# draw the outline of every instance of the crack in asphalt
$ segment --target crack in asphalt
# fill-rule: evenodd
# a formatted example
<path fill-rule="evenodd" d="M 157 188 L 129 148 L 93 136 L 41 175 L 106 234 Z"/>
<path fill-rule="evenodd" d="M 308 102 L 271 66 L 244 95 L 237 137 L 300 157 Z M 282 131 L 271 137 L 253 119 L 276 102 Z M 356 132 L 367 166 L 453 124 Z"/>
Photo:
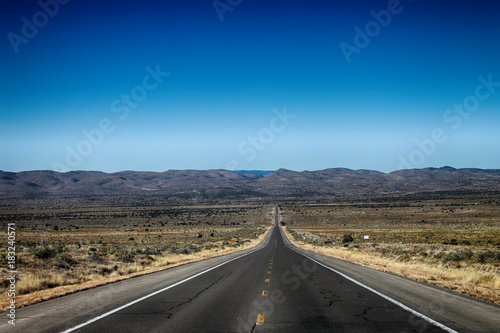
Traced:
<path fill-rule="evenodd" d="M 322 288 L 320 292 L 321 295 L 323 295 L 323 298 L 330 302 L 329 303 L 327 306 L 328 307 L 332 306 L 334 302 L 342 302 L 343 300 L 336 294 L 332 291 L 328 289 Z"/>
<path fill-rule="evenodd" d="M 195 295 L 191 297 L 190 297 L 185 301 L 178 304 L 172 307 L 165 311 L 171 311 L 184 305 L 191 302 L 203 293 L 216 284 L 225 277 L 226 277 L 232 274 L 232 272 L 228 273 L 230 274 L 220 276 L 219 278 L 200 291 Z M 168 312 L 167 319 L 172 319 L 170 318 L 174 315 L 173 314 L 172 312 Z"/>
<path fill-rule="evenodd" d="M 366 317 L 366 314 L 367 316 L 369 310 L 373 309 L 373 307 L 369 307 L 365 309 L 364 309 L 362 313 L 363 314 L 355 315 L 353 316 L 358 317 L 365 319 L 368 322 L 375 322 L 371 320 Z"/>

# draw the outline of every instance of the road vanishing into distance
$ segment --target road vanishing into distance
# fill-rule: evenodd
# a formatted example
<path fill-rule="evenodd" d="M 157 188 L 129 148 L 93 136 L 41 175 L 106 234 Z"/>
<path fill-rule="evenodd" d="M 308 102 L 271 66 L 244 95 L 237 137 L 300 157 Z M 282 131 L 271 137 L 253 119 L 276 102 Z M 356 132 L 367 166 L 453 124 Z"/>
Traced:
<path fill-rule="evenodd" d="M 497 332 L 500 328 L 500 307 L 453 292 L 400 277 L 298 249 L 292 246 L 279 227 L 279 208 L 275 207 L 273 226 L 269 235 L 258 248 L 178 267 L 100 287 L 19 309 L 15 326 L 0 323 L 0 332 L 242 332 Z"/>

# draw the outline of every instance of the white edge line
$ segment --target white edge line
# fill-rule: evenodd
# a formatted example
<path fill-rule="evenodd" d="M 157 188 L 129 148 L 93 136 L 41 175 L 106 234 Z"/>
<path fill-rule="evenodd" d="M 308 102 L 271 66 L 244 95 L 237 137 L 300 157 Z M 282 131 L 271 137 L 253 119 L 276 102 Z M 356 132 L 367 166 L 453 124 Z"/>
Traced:
<path fill-rule="evenodd" d="M 229 260 L 198 273 L 183 280 L 175 283 L 164 288 L 144 296 L 105 313 L 78 325 L 61 332 L 62 333 L 69 333 L 88 325 L 112 314 L 144 300 L 174 287 L 190 280 L 233 261 L 249 255 L 253 253 L 261 250 L 267 246 L 272 235 L 273 230 L 271 230 L 271 233 L 267 240 L 266 244 L 262 248 L 256 249 L 250 252 L 245 254 Z M 274 226 L 270 228 L 274 230 Z"/>
<path fill-rule="evenodd" d="M 385 299 L 398 306 L 420 318 L 450 333 L 458 333 L 458 332 L 434 320 L 415 310 L 392 298 L 352 278 L 343 273 L 316 260 L 302 253 L 287 245 L 285 241 L 284 243 L 288 248 L 297 253 L 322 266 L 332 271 L 350 281 L 368 290 Z M 280 232 L 282 236 L 287 238 L 284 234 L 280 226 Z"/>

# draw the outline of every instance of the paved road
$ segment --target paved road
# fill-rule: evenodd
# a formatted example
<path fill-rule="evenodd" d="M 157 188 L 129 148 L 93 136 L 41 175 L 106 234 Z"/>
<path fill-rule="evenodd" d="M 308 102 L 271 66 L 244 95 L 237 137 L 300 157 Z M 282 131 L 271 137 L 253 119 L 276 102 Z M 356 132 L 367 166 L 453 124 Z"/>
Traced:
<path fill-rule="evenodd" d="M 210 271 L 197 278 L 186 282 L 177 288 L 173 288 L 119 311 L 93 323 L 81 328 L 81 332 L 289 332 L 329 332 L 333 331 L 346 332 L 389 332 L 415 331 L 423 328 L 426 332 L 437 332 L 441 330 L 397 306 L 304 257 L 285 246 L 278 227 L 276 214 L 274 230 L 268 244 L 264 249 Z"/>
<path fill-rule="evenodd" d="M 330 259 L 321 258 L 310 253 L 307 257 L 291 247 L 288 241 L 283 239 L 278 223 L 278 214 L 275 214 L 275 225 L 266 245 L 256 251 L 239 254 L 198 265 L 195 273 L 188 267 L 169 270 L 170 275 L 152 274 L 150 278 L 133 279 L 116 286 L 100 287 L 122 290 L 107 299 L 97 302 L 93 314 L 83 307 L 81 311 L 64 311 L 64 307 L 77 304 L 78 294 L 72 295 L 64 305 L 64 298 L 26 308 L 25 316 L 20 308 L 20 319 L 16 328 L 27 332 L 38 319 L 45 321 L 38 331 L 109 332 L 351 332 L 459 332 L 497 331 L 500 312 L 498 307 L 450 292 L 384 273 L 339 261 L 322 264 Z M 39 312 L 50 308 L 51 313 L 62 312 L 52 318 L 45 317 Z M 151 295 L 143 291 L 149 284 L 155 293 Z M 443 297 L 452 300 L 453 305 L 442 301 Z M 97 288 L 92 292 L 98 297 L 101 289 Z M 159 278 L 163 277 L 166 281 L 163 286 Z M 84 294 L 79 299 L 91 297 Z M 434 297 L 440 300 L 429 302 Z M 450 310 L 453 306 L 457 307 L 456 311 Z M 400 294 L 411 295 L 406 298 Z"/>

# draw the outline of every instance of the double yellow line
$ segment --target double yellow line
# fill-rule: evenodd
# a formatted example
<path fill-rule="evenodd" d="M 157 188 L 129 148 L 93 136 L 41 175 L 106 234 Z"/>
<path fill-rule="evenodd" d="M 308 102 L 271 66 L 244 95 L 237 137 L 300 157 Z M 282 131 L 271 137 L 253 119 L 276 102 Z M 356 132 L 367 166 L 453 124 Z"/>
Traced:
<path fill-rule="evenodd" d="M 275 256 L 277 245 L 277 240 L 275 240 L 275 249 L 273 253 L 273 255 L 269 263 L 269 271 L 267 271 L 267 274 L 271 274 L 272 264 L 273 266 L 273 261 Z M 264 323 L 265 315 L 264 313 L 259 313 L 257 317 L 256 325 L 261 325 Z M 262 296 L 268 296 L 268 291 L 263 289 Z M 267 278 L 266 277 L 265 281 L 267 284 L 270 280 L 271 279 Z"/>

